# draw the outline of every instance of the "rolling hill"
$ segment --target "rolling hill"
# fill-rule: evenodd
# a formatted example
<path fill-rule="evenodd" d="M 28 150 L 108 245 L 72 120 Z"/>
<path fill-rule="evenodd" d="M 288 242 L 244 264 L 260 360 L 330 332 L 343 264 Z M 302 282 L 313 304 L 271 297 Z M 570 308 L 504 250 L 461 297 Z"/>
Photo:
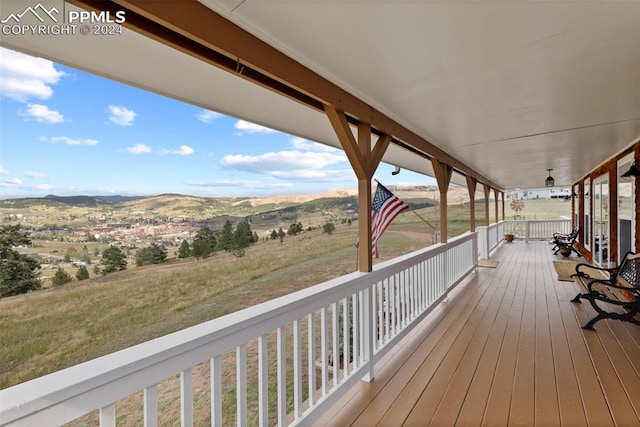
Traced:
<path fill-rule="evenodd" d="M 356 217 L 358 208 L 357 193 L 356 189 L 343 189 L 315 195 L 281 196 L 262 198 L 238 198 L 226 197 L 214 198 L 175 194 L 163 194 L 144 197 L 117 196 L 61 196 L 51 195 L 41 198 L 27 198 L 0 200 L 0 217 L 3 221 L 12 220 L 19 220 L 30 225 L 58 223 L 77 225 L 99 218 L 114 221 L 134 221 L 141 218 L 166 220 L 178 218 L 215 224 L 227 220 L 248 219 L 257 226 L 262 225 L 269 227 L 300 221 L 310 224 L 320 224 L 329 220 L 337 220 Z M 423 208 L 437 204 L 438 187 L 428 186 L 395 187 L 389 186 L 391 190 L 415 209 Z M 465 188 L 450 190 L 449 201 L 454 204 L 463 203 L 469 199 Z"/>

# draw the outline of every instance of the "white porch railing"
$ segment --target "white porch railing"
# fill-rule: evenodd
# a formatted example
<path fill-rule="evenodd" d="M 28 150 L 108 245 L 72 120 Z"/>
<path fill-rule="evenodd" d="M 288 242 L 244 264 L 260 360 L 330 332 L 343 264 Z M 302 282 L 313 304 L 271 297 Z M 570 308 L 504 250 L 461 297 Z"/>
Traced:
<path fill-rule="evenodd" d="M 488 259 L 491 251 L 496 248 L 503 239 L 504 233 L 506 232 L 504 227 L 505 223 L 504 221 L 499 221 L 501 222 L 491 224 L 488 226 L 481 226 L 476 228 L 478 233 L 479 255 L 481 259 Z"/>
<path fill-rule="evenodd" d="M 557 220 L 506 220 L 486 226 L 477 227 L 479 255 L 480 259 L 487 259 L 492 250 L 494 250 L 503 239 L 505 233 L 513 233 L 516 238 L 526 240 L 524 241 L 551 239 L 556 232 L 567 233 L 571 232 L 571 221 L 568 219 L 559 219 Z"/>
<path fill-rule="evenodd" d="M 505 225 L 504 231 L 505 233 L 509 232 L 514 234 L 516 238 L 523 239 L 528 242 L 530 239 L 537 240 L 551 239 L 554 233 L 558 232 L 567 234 L 571 232 L 571 219 L 559 219 L 557 220 L 508 220 L 504 221 Z"/>
<path fill-rule="evenodd" d="M 444 244 L 439 244 L 375 266 L 373 273 L 353 273 L 318 285 L 58 372 L 0 391 L 0 425 L 60 425 L 99 410 L 100 425 L 113 427 L 123 401 L 139 399 L 139 420 L 146 426 L 157 426 L 164 405 L 159 396 L 166 388 L 165 381 L 179 381 L 180 398 L 179 417 L 183 427 L 202 423 L 203 411 L 206 422 L 216 426 L 225 424 L 292 425 L 311 423 L 336 402 L 359 380 L 372 378 L 374 364 L 401 338 L 477 266 L 477 238 L 475 233 L 467 233 Z M 203 365 L 209 376 L 205 400 L 209 409 L 194 411 L 195 396 L 205 392 L 194 388 L 194 372 L 201 372 Z M 345 363 L 340 366 L 340 353 Z"/>

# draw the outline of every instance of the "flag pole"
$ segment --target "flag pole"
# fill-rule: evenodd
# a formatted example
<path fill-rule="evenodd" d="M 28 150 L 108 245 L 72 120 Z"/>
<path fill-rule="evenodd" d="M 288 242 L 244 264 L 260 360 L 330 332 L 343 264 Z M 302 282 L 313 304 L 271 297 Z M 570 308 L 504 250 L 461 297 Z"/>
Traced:
<path fill-rule="evenodd" d="M 419 214 L 413 209 L 409 206 L 409 210 L 412 212 L 420 219 L 426 224 L 431 227 L 435 232 L 436 228 L 435 226 L 434 226 L 423 217 Z M 378 180 L 374 178 L 375 183 L 379 183 L 379 181 Z"/>
<path fill-rule="evenodd" d="M 419 214 L 414 210 L 410 207 L 408 208 L 419 218 L 429 226 L 435 231 L 436 229 L 436 227 L 434 226 Z"/>

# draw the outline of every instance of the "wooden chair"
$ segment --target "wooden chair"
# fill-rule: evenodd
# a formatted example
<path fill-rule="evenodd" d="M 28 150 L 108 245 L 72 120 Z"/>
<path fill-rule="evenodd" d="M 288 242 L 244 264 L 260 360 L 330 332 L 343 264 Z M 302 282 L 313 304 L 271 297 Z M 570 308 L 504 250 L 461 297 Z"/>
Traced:
<path fill-rule="evenodd" d="M 570 301 L 579 303 L 582 298 L 589 301 L 598 314 L 591 319 L 582 329 L 593 330 L 595 323 L 603 319 L 612 319 L 629 322 L 640 326 L 640 322 L 635 317 L 640 311 L 640 254 L 627 253 L 619 266 L 612 268 L 601 268 L 582 263 L 576 266 L 576 273 L 571 277 L 576 277 L 586 288 L 588 292 L 579 294 Z M 593 278 L 585 271 L 587 267 L 598 272 L 608 274 L 610 278 Z M 612 310 L 607 304 L 621 308 L 616 311 Z"/>

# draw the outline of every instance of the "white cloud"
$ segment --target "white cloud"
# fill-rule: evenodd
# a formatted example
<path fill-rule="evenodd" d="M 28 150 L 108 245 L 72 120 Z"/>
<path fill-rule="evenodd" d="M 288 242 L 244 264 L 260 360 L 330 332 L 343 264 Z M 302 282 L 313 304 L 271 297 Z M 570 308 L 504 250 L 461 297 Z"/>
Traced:
<path fill-rule="evenodd" d="M 294 149 L 299 150 L 305 151 L 322 152 L 338 152 L 342 150 L 340 150 L 334 147 L 307 140 L 303 138 L 299 137 L 294 137 L 290 143 Z"/>
<path fill-rule="evenodd" d="M 210 123 L 214 120 L 224 116 L 222 114 L 212 111 L 203 109 L 200 113 L 195 116 L 201 121 L 206 123 Z"/>
<path fill-rule="evenodd" d="M 7 186 L 18 186 L 22 185 L 23 181 L 18 178 L 12 178 L 3 182 Z"/>
<path fill-rule="evenodd" d="M 284 189 L 293 187 L 293 184 L 287 183 L 266 183 L 262 181 L 248 180 L 235 180 L 229 179 L 227 180 L 205 181 L 187 181 L 184 183 L 191 186 L 208 187 L 237 187 L 245 189 L 250 189 L 254 190 L 259 189 Z"/>
<path fill-rule="evenodd" d="M 228 168 L 267 175 L 277 179 L 290 180 L 299 180 L 319 182 L 335 182 L 354 179 L 354 174 L 350 169 L 338 170 L 325 170 L 329 166 L 346 162 L 348 158 L 341 152 L 330 153 L 326 152 L 304 152 L 296 150 L 289 151 L 271 152 L 256 156 L 242 155 L 227 155 L 221 160 L 221 165 Z"/>
<path fill-rule="evenodd" d="M 53 92 L 51 85 L 57 84 L 66 73 L 55 69 L 53 62 L 43 59 L 34 57 L 3 48 L 0 48 L 0 75 L 2 75 L 2 79 L 0 79 L 0 94 L 20 102 L 27 102 L 29 98 L 48 99 L 52 96 Z"/>
<path fill-rule="evenodd" d="M 1 175 L 5 175 L 10 174 L 10 171 L 5 168 L 1 165 L 0 166 L 0 173 Z"/>
<path fill-rule="evenodd" d="M 93 139 L 77 139 L 66 137 L 41 137 L 40 140 L 42 141 L 49 142 L 55 144 L 60 143 L 64 143 L 68 145 L 84 145 L 93 146 L 98 144 L 98 141 Z"/>
<path fill-rule="evenodd" d="M 20 113 L 23 117 L 27 118 L 34 118 L 36 121 L 50 124 L 54 124 L 63 123 L 65 120 L 63 115 L 57 111 L 53 110 L 50 110 L 47 106 L 39 104 L 28 104 L 26 109 Z"/>
<path fill-rule="evenodd" d="M 186 145 L 181 145 L 179 150 L 173 151 L 173 154 L 184 155 L 190 155 L 194 153 L 194 149 Z"/>
<path fill-rule="evenodd" d="M 161 153 L 166 154 L 172 154 L 181 155 L 185 156 L 193 154 L 195 151 L 193 148 L 186 145 L 181 145 L 179 149 L 177 150 L 173 150 L 163 149 L 162 148 Z"/>
<path fill-rule="evenodd" d="M 272 176 L 280 179 L 302 181 L 325 182 L 339 182 L 353 180 L 357 179 L 355 173 L 350 169 L 345 169 L 341 170 L 307 170 L 285 171 L 278 171 L 271 173 Z"/>
<path fill-rule="evenodd" d="M 48 184 L 41 184 L 34 186 L 35 189 L 40 190 L 52 190 L 56 188 L 55 186 Z"/>
<path fill-rule="evenodd" d="M 248 122 L 244 120 L 240 120 L 235 123 L 234 127 L 242 132 L 251 133 L 262 133 L 267 134 L 276 132 L 275 130 L 256 124 Z"/>
<path fill-rule="evenodd" d="M 135 154 L 149 153 L 152 152 L 151 148 L 144 144 L 136 144 L 133 146 L 125 148 L 127 152 Z"/>
<path fill-rule="evenodd" d="M 46 177 L 45 176 L 45 175 L 39 172 L 35 171 L 29 171 L 24 174 L 24 175 L 30 178 L 37 179 Z"/>
<path fill-rule="evenodd" d="M 311 169 L 315 170 L 323 168 L 330 165 L 346 161 L 346 157 L 342 154 L 303 152 L 295 150 L 291 151 L 270 152 L 256 156 L 242 155 L 227 155 L 222 159 L 221 165 L 241 170 L 259 173 L 271 173 L 275 171 L 288 170 L 306 170 Z"/>
<path fill-rule="evenodd" d="M 131 126 L 137 115 L 134 111 L 127 109 L 126 107 L 120 106 L 109 105 L 109 111 L 111 115 L 109 118 L 110 121 L 118 125 L 123 126 Z"/>

